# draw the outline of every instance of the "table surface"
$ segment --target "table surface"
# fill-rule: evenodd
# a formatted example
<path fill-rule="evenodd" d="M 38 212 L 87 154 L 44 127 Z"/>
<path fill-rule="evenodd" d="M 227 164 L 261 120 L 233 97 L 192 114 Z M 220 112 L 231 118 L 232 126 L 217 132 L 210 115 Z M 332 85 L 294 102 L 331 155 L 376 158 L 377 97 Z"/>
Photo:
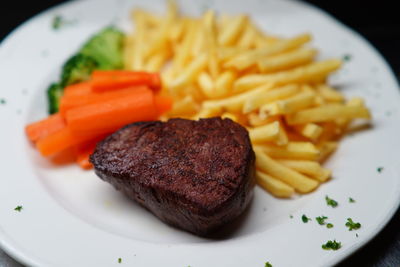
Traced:
<path fill-rule="evenodd" d="M 307 1 L 327 11 L 340 20 L 360 33 L 370 41 L 383 55 L 392 67 L 397 77 L 400 78 L 400 64 L 398 48 L 400 47 L 400 22 L 395 5 L 396 1 L 384 0 L 380 0 L 378 6 L 376 1 L 367 1 L 351 0 L 347 1 L 327 0 L 322 1 L 314 0 Z M 354 266 L 368 266 L 379 267 L 400 266 L 400 209 L 394 216 L 382 232 L 364 247 L 338 265 L 339 267 Z M 39 12 L 47 8 L 63 1 L 59 0 L 43 0 L 24 3 L 24 7 L 17 1 L 8 1 L 2 4 L 2 9 L 0 12 L 0 41 L 12 30 L 25 20 Z M 0 267 L 20 267 L 23 266 L 19 264 L 0 249 Z"/>

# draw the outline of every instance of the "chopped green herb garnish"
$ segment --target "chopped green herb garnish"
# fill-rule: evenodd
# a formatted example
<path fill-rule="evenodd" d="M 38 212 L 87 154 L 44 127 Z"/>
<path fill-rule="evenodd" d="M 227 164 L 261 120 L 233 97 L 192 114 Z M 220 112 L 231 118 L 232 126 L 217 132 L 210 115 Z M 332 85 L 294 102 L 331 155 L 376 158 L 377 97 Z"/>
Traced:
<path fill-rule="evenodd" d="M 266 262 L 265 265 L 265 267 L 273 267 L 271 263 L 270 262 Z"/>
<path fill-rule="evenodd" d="M 19 205 L 20 206 L 18 206 L 15 208 L 14 209 L 15 211 L 22 212 L 20 211 L 24 208 L 23 207 Z"/>
<path fill-rule="evenodd" d="M 0 99 L 0 104 L 6 104 L 6 100 L 3 98 Z"/>
<path fill-rule="evenodd" d="M 290 215 L 291 220 L 293 217 L 293 215 Z"/>
<path fill-rule="evenodd" d="M 74 23 L 74 21 L 71 21 L 67 20 L 60 15 L 57 15 L 53 17 L 51 27 L 52 25 L 52 29 L 57 30 L 58 30 L 63 27 L 67 25 L 70 25 Z"/>
<path fill-rule="evenodd" d="M 361 224 L 360 223 L 356 223 L 350 218 L 348 218 L 346 223 L 345 226 L 347 226 L 349 229 L 349 231 L 356 230 L 360 228 L 361 226 Z"/>
<path fill-rule="evenodd" d="M 351 59 L 351 55 L 347 54 L 343 56 L 343 60 L 346 61 L 350 61 Z"/>
<path fill-rule="evenodd" d="M 334 225 L 332 223 L 328 223 L 326 226 L 328 229 L 333 228 Z"/>
<path fill-rule="evenodd" d="M 118 258 L 118 263 L 122 263 L 122 259 L 120 258 Z"/>
<path fill-rule="evenodd" d="M 310 220 L 312 219 L 310 218 L 308 218 L 304 213 L 301 218 L 304 224 L 305 223 L 306 223 Z"/>
<path fill-rule="evenodd" d="M 377 169 L 378 173 L 381 173 L 382 172 L 384 168 L 382 167 L 378 167 Z"/>
<path fill-rule="evenodd" d="M 356 237 L 358 237 L 358 233 L 356 233 Z"/>
<path fill-rule="evenodd" d="M 341 242 L 337 242 L 336 240 L 332 241 L 328 240 L 330 241 L 327 241 L 327 243 L 322 245 L 322 248 L 325 250 L 337 250 L 341 248 Z"/>
<path fill-rule="evenodd" d="M 328 206 L 336 207 L 338 206 L 338 202 L 332 199 L 327 196 L 326 195 L 325 199 Z"/>
<path fill-rule="evenodd" d="M 349 197 L 349 203 L 355 203 L 356 202 L 353 198 Z"/>
<path fill-rule="evenodd" d="M 318 224 L 323 225 L 325 225 L 325 220 L 329 217 L 323 216 L 318 216 L 320 217 L 316 217 L 316 222 L 317 220 Z"/>

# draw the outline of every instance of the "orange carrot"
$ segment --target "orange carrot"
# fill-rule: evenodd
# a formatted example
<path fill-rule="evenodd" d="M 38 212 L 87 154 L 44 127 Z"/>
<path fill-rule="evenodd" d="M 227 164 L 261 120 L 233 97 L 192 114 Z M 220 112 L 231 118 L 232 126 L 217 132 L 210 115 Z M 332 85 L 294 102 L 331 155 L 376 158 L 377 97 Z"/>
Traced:
<path fill-rule="evenodd" d="M 67 111 L 73 108 L 85 105 L 107 101 L 107 100 L 130 95 L 133 90 L 148 88 L 145 86 L 132 86 L 124 89 L 112 91 L 101 93 L 96 93 L 92 92 L 88 94 L 82 95 L 71 95 L 62 97 L 60 103 L 60 113 L 65 117 Z"/>
<path fill-rule="evenodd" d="M 30 141 L 35 142 L 42 138 L 43 138 L 65 127 L 65 122 L 61 115 L 58 113 L 56 113 L 44 119 L 30 124 L 25 127 L 25 131 Z"/>
<path fill-rule="evenodd" d="M 161 87 L 161 79 L 158 73 L 139 72 L 129 71 L 120 71 L 116 70 L 112 71 L 103 71 L 97 70 L 92 73 L 92 90 L 95 92 L 104 92 L 104 91 L 120 89 L 129 86 L 140 85 L 144 85 L 148 86 L 155 91 L 158 91 Z"/>
<path fill-rule="evenodd" d="M 63 97 L 74 96 L 79 96 L 86 95 L 92 93 L 92 88 L 90 80 L 85 82 L 83 82 L 67 86 L 64 90 Z"/>
<path fill-rule="evenodd" d="M 104 102 L 95 103 L 73 108 L 66 112 L 66 119 L 68 127 L 75 134 L 95 133 L 100 134 L 119 127 L 129 123 L 145 120 L 152 120 L 157 118 L 157 113 L 154 101 L 154 96 L 152 91 L 146 88 L 144 88 L 135 90 L 129 95 L 103 101 Z"/>
<path fill-rule="evenodd" d="M 77 136 L 72 135 L 68 127 L 62 129 L 39 140 L 36 144 L 37 148 L 43 156 L 48 156 L 62 151 L 66 149 L 79 144 L 93 139 L 93 136 L 89 135 L 85 135 Z"/>
<path fill-rule="evenodd" d="M 76 155 L 76 161 L 80 166 L 83 169 L 90 169 L 94 166 L 90 163 L 89 158 L 90 156 L 94 151 L 98 142 L 104 138 L 97 138 L 94 140 L 77 146 L 75 151 Z"/>
<path fill-rule="evenodd" d="M 160 115 L 170 110 L 172 110 L 171 109 L 173 105 L 173 101 L 171 97 L 156 95 L 154 100 L 158 115 Z"/>

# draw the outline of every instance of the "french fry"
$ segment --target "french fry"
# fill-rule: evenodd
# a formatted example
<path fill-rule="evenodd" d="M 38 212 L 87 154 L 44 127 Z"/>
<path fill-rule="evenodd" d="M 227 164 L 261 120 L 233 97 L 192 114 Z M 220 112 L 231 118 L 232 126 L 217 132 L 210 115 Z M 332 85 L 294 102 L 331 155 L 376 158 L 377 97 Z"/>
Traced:
<path fill-rule="evenodd" d="M 200 88 L 205 96 L 212 99 L 215 93 L 215 89 L 213 80 L 207 72 L 203 71 L 202 74 L 201 72 L 197 78 L 197 81 L 199 85 Z"/>
<path fill-rule="evenodd" d="M 207 62 L 207 58 L 205 54 L 201 54 L 201 55 L 192 61 L 182 72 L 170 85 L 171 88 L 176 90 L 179 89 L 192 82 L 196 79 L 196 75 L 198 75 L 205 67 Z"/>
<path fill-rule="evenodd" d="M 295 190 L 301 193 L 308 193 L 312 191 L 317 187 L 319 183 L 315 180 L 314 180 L 291 169 L 271 158 L 266 154 L 263 150 L 256 146 L 254 150 L 256 154 L 256 168 L 257 168 L 270 175 L 279 179 L 285 183 L 295 188 Z"/>
<path fill-rule="evenodd" d="M 248 97 L 243 106 L 242 113 L 246 114 L 253 111 L 266 104 L 277 100 L 286 98 L 291 96 L 298 92 L 299 88 L 296 84 L 287 85 L 282 87 L 273 88 L 269 85 L 257 87 L 260 88 L 265 88 L 265 90 L 259 90 L 259 94 L 254 94 L 250 97 Z M 253 91 L 258 90 L 256 89 Z"/>
<path fill-rule="evenodd" d="M 244 29 L 245 29 L 248 18 L 247 17 L 243 15 L 239 15 L 232 19 L 232 20 L 229 24 L 227 23 L 221 30 L 221 32 L 218 38 L 218 44 L 222 46 L 226 46 L 233 45 L 238 37 Z"/>
<path fill-rule="evenodd" d="M 193 120 L 197 120 L 201 118 L 208 118 L 212 117 L 219 116 L 222 114 L 223 110 L 221 107 L 214 107 L 204 108 L 204 107 L 200 109 L 200 110 L 197 114 L 192 117 Z"/>
<path fill-rule="evenodd" d="M 232 88 L 233 83 L 237 75 L 233 72 L 228 70 L 222 73 L 217 78 L 215 82 L 215 91 L 213 97 L 214 98 L 220 98 L 228 95 Z"/>
<path fill-rule="evenodd" d="M 261 126 L 253 128 L 249 128 L 248 130 L 250 139 L 252 143 L 259 143 L 278 140 L 280 130 L 280 123 L 277 121 Z"/>
<path fill-rule="evenodd" d="M 283 198 L 288 198 L 292 197 L 295 192 L 294 188 L 290 186 L 278 179 L 272 177 L 260 171 L 256 171 L 256 180 L 258 185 L 272 194 L 276 197 Z"/>
<path fill-rule="evenodd" d="M 291 52 L 275 55 L 277 56 L 269 57 L 265 58 L 258 61 L 258 66 L 261 72 L 266 73 L 284 70 L 310 63 L 313 59 L 317 52 L 315 49 L 299 49 Z"/>
<path fill-rule="evenodd" d="M 271 104 L 264 105 L 260 107 L 260 114 L 264 113 L 269 115 L 288 114 L 298 111 L 311 106 L 314 104 L 315 93 L 311 92 L 304 92 L 295 95 L 292 97 L 274 102 L 271 106 Z"/>
<path fill-rule="evenodd" d="M 309 123 L 318 122 L 323 122 L 333 120 L 339 117 L 349 119 L 359 118 L 370 119 L 371 116 L 368 110 L 364 107 L 351 106 L 339 105 L 326 105 L 318 107 L 304 110 L 303 110 L 287 116 L 287 124 L 292 125 Z"/>
<path fill-rule="evenodd" d="M 329 141 L 325 142 L 322 142 L 322 143 L 318 145 L 319 151 L 320 149 L 320 154 L 317 160 L 321 163 L 325 161 L 329 156 L 331 154 L 337 149 L 338 145 L 338 143 L 336 142 Z"/>
<path fill-rule="evenodd" d="M 298 142 L 290 141 L 286 146 L 282 147 L 283 146 L 264 145 L 262 148 L 268 155 L 274 158 L 289 159 L 296 159 L 313 160 L 317 160 L 320 155 L 320 150 L 316 146 L 311 143 L 307 142 Z"/>
<path fill-rule="evenodd" d="M 250 89 L 254 88 L 263 84 L 267 84 L 282 85 L 292 83 L 304 83 L 312 81 L 317 78 L 322 76 L 323 77 L 336 70 L 341 66 L 341 61 L 336 59 L 332 59 L 323 61 L 311 63 L 307 65 L 298 67 L 290 70 L 284 71 L 279 72 L 271 74 L 258 74 L 248 75 L 241 78 L 236 81 L 234 85 L 234 90 L 238 92 L 246 91 Z"/>
<path fill-rule="evenodd" d="M 337 91 L 330 87 L 324 84 L 321 84 L 317 86 L 317 91 L 326 101 L 331 102 L 338 102 L 342 103 L 344 100 L 344 96 Z"/>
<path fill-rule="evenodd" d="M 232 113 L 226 112 L 222 114 L 221 117 L 222 118 L 226 119 L 224 118 L 226 118 L 230 119 L 235 122 L 239 122 L 239 120 L 238 116 Z"/>
<path fill-rule="evenodd" d="M 175 117 L 185 115 L 183 116 L 195 114 L 199 108 L 197 103 L 196 103 L 191 95 L 188 95 L 179 101 L 174 101 L 173 107 L 171 111 L 167 114 L 171 117 Z"/>
<path fill-rule="evenodd" d="M 224 67 L 229 68 L 234 68 L 238 70 L 243 70 L 253 65 L 256 65 L 261 58 L 266 57 L 287 51 L 295 48 L 311 40 L 311 36 L 308 34 L 303 34 L 291 39 L 285 40 L 280 41 L 270 46 L 265 47 L 248 51 L 238 55 L 230 60 L 224 64 Z"/>
<path fill-rule="evenodd" d="M 330 177 L 332 172 L 329 170 L 322 167 L 318 162 L 305 160 L 285 160 L 280 159 L 278 162 L 294 170 L 307 175 L 318 180 L 319 182 L 323 182 L 327 181 Z"/>
<path fill-rule="evenodd" d="M 303 136 L 308 138 L 313 141 L 316 141 L 321 135 L 323 131 L 323 128 L 320 126 L 314 123 L 306 123 L 308 124 L 294 126 L 294 128 L 297 132 Z"/>

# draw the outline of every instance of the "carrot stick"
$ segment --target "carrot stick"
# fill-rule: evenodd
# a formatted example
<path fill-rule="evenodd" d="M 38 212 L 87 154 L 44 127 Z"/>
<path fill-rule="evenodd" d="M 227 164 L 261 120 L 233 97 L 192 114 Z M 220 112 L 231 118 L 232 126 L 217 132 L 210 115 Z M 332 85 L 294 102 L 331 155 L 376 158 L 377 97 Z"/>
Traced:
<path fill-rule="evenodd" d="M 71 85 L 68 86 L 64 88 L 64 92 L 63 97 L 75 96 L 79 96 L 86 95 L 92 93 L 92 89 L 91 82 L 89 81 L 85 82 L 83 82 Z"/>
<path fill-rule="evenodd" d="M 101 93 L 96 93 L 92 92 L 88 94 L 84 95 L 71 95 L 62 97 L 60 103 L 60 113 L 65 117 L 67 111 L 73 108 L 85 105 L 107 101 L 107 100 L 130 95 L 134 90 L 148 88 L 145 86 L 132 86 L 124 89 L 112 91 Z"/>
<path fill-rule="evenodd" d="M 115 90 L 123 88 L 129 86 L 140 85 L 144 85 L 148 86 L 155 91 L 158 91 L 161 87 L 161 81 L 160 77 L 158 73 L 137 72 L 129 71 L 120 71 L 116 70 L 112 71 L 103 71 L 97 70 L 92 73 L 92 88 L 93 92 L 102 92 L 110 90 Z"/>
<path fill-rule="evenodd" d="M 97 138 L 87 143 L 82 144 L 77 146 L 75 151 L 76 155 L 76 161 L 80 166 L 83 169 L 90 169 L 94 166 L 90 163 L 89 158 L 90 156 L 94 151 L 98 142 L 104 138 L 102 136 L 101 138 Z"/>
<path fill-rule="evenodd" d="M 173 101 L 171 97 L 156 95 L 154 100 L 158 115 L 160 115 L 170 110 L 172 110 L 171 109 L 173 105 Z"/>
<path fill-rule="evenodd" d="M 113 129 L 118 128 L 126 124 L 139 121 L 152 120 L 158 116 L 154 102 L 154 96 L 152 91 L 146 88 L 143 88 L 132 91 L 130 95 L 107 100 L 102 102 L 90 104 L 74 108 L 66 112 L 66 119 L 68 127 L 72 133 L 78 134 L 91 133 L 96 133 L 100 134 Z"/>
<path fill-rule="evenodd" d="M 30 124 L 25 127 L 25 131 L 30 141 L 35 142 L 42 138 L 43 138 L 65 127 L 65 122 L 61 115 L 58 113 L 56 113 L 44 119 Z"/>

